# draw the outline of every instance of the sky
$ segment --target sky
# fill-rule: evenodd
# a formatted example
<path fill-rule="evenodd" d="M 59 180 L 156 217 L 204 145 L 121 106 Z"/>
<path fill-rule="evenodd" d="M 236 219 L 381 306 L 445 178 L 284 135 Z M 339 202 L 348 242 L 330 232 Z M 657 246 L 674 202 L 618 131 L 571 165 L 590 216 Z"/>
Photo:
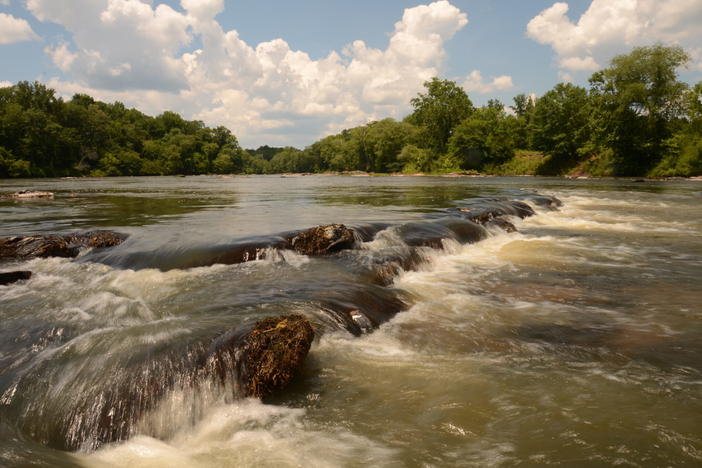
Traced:
<path fill-rule="evenodd" d="M 85 93 L 107 102 L 119 101 L 153 116 L 169 109 L 212 126 L 223 125 L 231 129 L 245 148 L 263 145 L 305 147 L 325 135 L 387 117 L 401 119 L 411 111 L 409 100 L 423 90 L 423 83 L 434 76 L 450 79 L 462 86 L 477 106 L 494 97 L 509 105 L 518 93 L 541 95 L 563 80 L 585 86 L 590 75 L 633 47 L 658 43 L 681 45 L 693 57 L 687 68 L 680 71 L 683 80 L 694 84 L 702 79 L 702 0 L 477 0 L 406 1 L 402 0 L 267 0 L 247 1 L 213 0 L 0 0 L 0 87 L 22 80 L 42 81 L 68 100 L 74 93 Z"/>

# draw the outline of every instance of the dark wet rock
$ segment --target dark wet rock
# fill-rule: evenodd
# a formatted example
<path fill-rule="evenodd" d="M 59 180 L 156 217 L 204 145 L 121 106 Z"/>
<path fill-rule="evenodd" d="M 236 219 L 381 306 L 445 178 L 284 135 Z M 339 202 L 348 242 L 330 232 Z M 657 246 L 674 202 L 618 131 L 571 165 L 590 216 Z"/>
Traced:
<path fill-rule="evenodd" d="M 465 218 L 479 224 L 484 224 L 496 218 L 506 216 L 515 216 L 523 218 L 536 214 L 528 204 L 517 200 L 507 201 L 503 201 L 495 199 L 474 199 L 462 202 L 462 206 L 446 210 L 451 214 Z"/>
<path fill-rule="evenodd" d="M 72 244 L 84 247 L 99 248 L 113 247 L 122 244 L 127 237 L 126 235 L 112 231 L 102 230 L 96 230 L 94 231 L 79 232 L 67 236 L 68 239 Z"/>
<path fill-rule="evenodd" d="M 377 328 L 400 312 L 407 309 L 407 300 L 397 289 L 378 285 L 366 285 L 362 287 L 355 285 L 343 291 L 333 290 L 328 291 L 321 300 L 322 310 L 336 321 L 336 325 L 357 336 L 370 330 Z"/>
<path fill-rule="evenodd" d="M 308 353 L 315 335 L 314 331 L 308 319 L 301 314 L 292 314 L 283 316 L 266 318 L 256 323 L 254 329 L 245 336 L 242 341 L 232 343 L 241 355 L 237 362 L 239 381 L 244 395 L 248 397 L 266 397 L 283 388 L 292 380 L 301 367 Z"/>
<path fill-rule="evenodd" d="M 435 221 L 435 222 L 444 226 L 452 231 L 456 240 L 461 243 L 470 243 L 479 242 L 487 237 L 487 233 L 484 227 L 472 221 L 458 218 L 445 218 Z"/>
<path fill-rule="evenodd" d="M 401 225 L 397 229 L 398 233 L 404 242 L 409 246 L 416 247 L 423 246 L 435 248 L 442 248 L 443 244 L 442 239 L 455 239 L 455 234 L 451 229 L 438 223 L 430 222 L 413 222 Z"/>
<path fill-rule="evenodd" d="M 368 242 L 373 240 L 378 232 L 382 231 L 388 228 L 393 225 L 387 223 L 370 223 L 361 225 L 353 226 L 352 230 L 353 230 L 357 238 L 362 242 Z"/>
<path fill-rule="evenodd" d="M 419 249 L 406 247 L 389 248 L 378 250 L 364 250 L 361 255 L 349 255 L 341 256 L 338 261 L 343 262 L 345 270 L 359 276 L 360 280 L 370 284 L 377 285 L 386 286 L 391 284 L 396 276 L 402 271 L 408 271 L 416 269 L 419 264 L 423 262 L 424 257 Z"/>
<path fill-rule="evenodd" d="M 17 236 L 0 238 L 0 258 L 14 258 L 18 259 L 56 257 L 72 258 L 78 255 L 80 248 L 89 247 L 109 247 L 117 245 L 124 241 L 127 236 L 110 231 L 92 231 L 83 233 L 76 233 L 64 236 L 56 235 L 45 235 Z"/>
<path fill-rule="evenodd" d="M 243 245 L 233 247 L 203 262 L 198 262 L 188 266 L 207 266 L 215 264 L 220 264 L 229 265 L 243 263 L 263 259 L 268 248 L 274 248 L 279 246 L 274 245 L 265 244 L 261 245 Z"/>
<path fill-rule="evenodd" d="M 347 312 L 352 320 L 358 327 L 363 333 L 370 333 L 373 329 L 373 325 L 366 315 L 358 310 L 354 310 Z"/>
<path fill-rule="evenodd" d="M 551 210 L 555 210 L 563 205 L 562 201 L 555 197 L 546 195 L 534 194 L 526 194 L 515 197 L 515 200 L 524 200 L 529 201 L 540 207 L 545 208 Z"/>
<path fill-rule="evenodd" d="M 11 272 L 0 272 L 0 285 L 5 285 L 14 283 L 22 280 L 26 280 L 30 279 L 32 275 L 32 271 L 15 271 Z"/>
<path fill-rule="evenodd" d="M 341 224 L 331 224 L 333 225 L 318 226 L 303 232 L 292 238 L 291 243 L 292 248 L 299 253 L 306 255 L 326 255 L 346 249 L 352 248 L 355 243 L 354 231 Z"/>
<path fill-rule="evenodd" d="M 263 259 L 269 249 L 288 249 L 290 245 L 288 240 L 282 237 L 276 236 L 267 236 L 255 238 L 243 239 L 230 245 L 215 249 L 188 263 L 186 267 L 207 266 L 215 264 L 222 264 L 229 265 L 236 264 Z"/>
<path fill-rule="evenodd" d="M 199 340 L 183 346 L 181 350 L 172 349 L 154 356 L 152 349 L 145 361 L 137 362 L 123 362 L 109 369 L 109 385 L 103 388 L 79 388 L 80 398 L 69 393 L 65 399 L 58 396 L 64 404 L 32 407 L 22 427 L 23 431 L 42 443 L 61 450 L 94 450 L 103 444 L 125 440 L 135 434 L 138 425 L 150 411 L 156 409 L 162 400 L 175 390 L 196 390 L 201 386 L 211 388 L 211 384 L 222 384 L 222 390 L 231 389 L 235 398 L 266 397 L 285 387 L 299 371 L 310 349 L 315 333 L 309 320 L 299 313 L 265 318 L 255 323 L 234 328 L 208 343 Z M 17 398 L 22 398 L 23 382 L 19 382 Z"/>
<path fill-rule="evenodd" d="M 504 218 L 494 218 L 486 223 L 485 224 L 486 228 L 496 227 L 500 229 L 509 233 L 517 232 L 516 226 L 512 223 Z"/>
<path fill-rule="evenodd" d="M 290 245 L 288 240 L 281 236 L 256 236 L 237 240 L 231 243 L 211 246 L 205 245 L 185 249 L 180 247 L 167 245 L 154 250 L 140 251 L 129 250 L 116 252 L 109 250 L 94 251 L 82 257 L 79 261 L 86 262 L 97 262 L 109 265 L 116 268 L 125 268 L 137 270 L 147 268 L 154 268 L 163 271 L 211 266 L 216 264 L 233 265 L 266 258 L 271 249 L 288 249 Z"/>
<path fill-rule="evenodd" d="M 526 203 L 519 201 L 513 200 L 506 203 L 515 211 L 517 216 L 523 219 L 524 218 L 535 215 L 535 211 Z"/>
<path fill-rule="evenodd" d="M 455 240 L 461 243 L 469 243 L 476 242 L 485 238 L 487 234 L 484 228 L 478 224 L 469 220 L 454 217 L 452 218 L 442 218 L 428 222 L 416 222 L 403 224 L 397 228 L 399 235 L 406 244 L 413 247 L 425 246 L 435 248 L 443 248 L 443 239 L 450 239 Z"/>
<path fill-rule="evenodd" d="M 373 270 L 374 283 L 386 286 L 391 284 L 400 272 L 405 271 L 414 271 L 425 259 L 415 248 L 406 253 L 404 252 L 393 254 L 386 254 L 376 259 Z"/>
<path fill-rule="evenodd" d="M 78 253 L 79 249 L 71 244 L 65 237 L 56 235 L 36 235 L 32 236 L 18 236 L 14 237 L 0 238 L 0 258 L 15 258 L 22 259 L 38 257 L 62 257 L 66 258 L 75 257 Z"/>

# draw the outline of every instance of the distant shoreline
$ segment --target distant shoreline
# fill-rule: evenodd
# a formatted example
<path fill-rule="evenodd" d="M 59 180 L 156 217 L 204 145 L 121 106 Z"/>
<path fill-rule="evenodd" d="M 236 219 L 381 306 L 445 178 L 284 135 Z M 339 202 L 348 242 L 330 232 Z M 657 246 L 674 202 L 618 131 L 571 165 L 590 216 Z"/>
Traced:
<path fill-rule="evenodd" d="M 427 172 L 407 173 L 373 173 L 361 171 L 328 171 L 316 173 L 311 172 L 293 173 L 249 174 L 210 174 L 142 175 L 120 176 L 87 176 L 65 177 L 40 177 L 0 179 L 0 181 L 15 182 L 26 180 L 103 180 L 122 178 L 144 178 L 148 177 L 169 178 L 202 177 L 213 177 L 223 179 L 239 177 L 271 177 L 288 178 L 317 176 L 322 177 L 378 177 L 411 178 L 431 177 L 440 178 L 510 178 L 519 177 L 574 180 L 619 180 L 635 182 L 652 182 L 681 181 L 702 182 L 702 176 L 695 176 L 685 177 L 681 176 L 661 177 L 615 176 L 590 176 L 586 175 L 574 176 L 526 174 L 497 174 L 462 172 L 438 173 Z"/>

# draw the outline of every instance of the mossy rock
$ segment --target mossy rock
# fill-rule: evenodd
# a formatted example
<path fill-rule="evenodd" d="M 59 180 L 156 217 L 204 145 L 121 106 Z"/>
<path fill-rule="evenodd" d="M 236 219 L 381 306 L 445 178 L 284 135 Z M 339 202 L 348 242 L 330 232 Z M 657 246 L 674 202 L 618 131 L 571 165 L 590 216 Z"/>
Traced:
<path fill-rule="evenodd" d="M 270 317 L 259 321 L 251 332 L 245 336 L 239 349 L 241 353 L 238 363 L 240 383 L 245 396 L 262 398 L 270 395 L 286 386 L 294 377 L 302 365 L 308 353 L 315 335 L 314 331 L 308 319 L 299 313 L 282 316 Z"/>
<path fill-rule="evenodd" d="M 331 224 L 333 225 L 318 226 L 303 232 L 294 237 L 291 242 L 293 249 L 299 253 L 306 255 L 324 255 L 333 253 L 341 250 L 353 248 L 355 241 L 354 231 L 342 224 Z"/>

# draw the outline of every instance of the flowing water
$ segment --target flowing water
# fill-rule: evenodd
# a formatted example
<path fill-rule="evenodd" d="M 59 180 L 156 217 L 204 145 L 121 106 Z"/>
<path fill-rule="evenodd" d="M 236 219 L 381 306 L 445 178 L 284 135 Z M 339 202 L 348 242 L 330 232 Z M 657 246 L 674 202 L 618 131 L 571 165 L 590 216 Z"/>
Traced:
<path fill-rule="evenodd" d="M 76 260 L 54 258 L 4 262 L 0 270 L 32 270 L 30 281 L 0 287 L 0 466 L 168 467 L 321 466 L 701 466 L 702 457 L 702 182 L 649 182 L 506 178 L 272 177 L 268 176 L 0 181 L 0 193 L 28 188 L 55 191 L 55 200 L 18 201 L 0 200 L 0 236 L 111 228 L 130 235 L 126 243 L 104 252 L 85 252 Z M 146 363 L 166 362 L 192 344 L 261 317 L 291 312 L 305 313 L 323 333 L 313 346 L 301 374 L 283 393 L 265 401 L 232 399 L 232 390 L 209 384 L 173 388 L 139 422 L 129 440 L 100 446 L 87 443 L 77 452 L 58 451 L 60 431 L 80 431 L 80 418 L 68 429 L 57 423 L 68 412 L 89 419 L 91 406 L 124 382 L 139 382 Z M 513 197 L 526 191 L 558 197 L 564 205 L 554 212 L 535 205 L 536 216 L 513 220 L 519 233 L 491 230 L 486 240 L 467 244 L 445 239 L 443 249 L 419 248 L 416 265 L 398 273 L 388 287 L 366 282 L 359 266 L 385 253 L 408 250 L 398 235 L 397 225 L 422 221 L 476 197 Z M 269 252 L 266 258 L 241 264 L 183 268 L 208 249 L 243 239 L 331 223 L 358 225 L 375 222 L 392 224 L 354 252 L 314 259 L 290 252 Z M 330 303 L 351 308 L 390 303 L 387 294 L 402 302 L 404 310 L 373 332 L 355 336 L 334 324 L 324 309 Z"/>

